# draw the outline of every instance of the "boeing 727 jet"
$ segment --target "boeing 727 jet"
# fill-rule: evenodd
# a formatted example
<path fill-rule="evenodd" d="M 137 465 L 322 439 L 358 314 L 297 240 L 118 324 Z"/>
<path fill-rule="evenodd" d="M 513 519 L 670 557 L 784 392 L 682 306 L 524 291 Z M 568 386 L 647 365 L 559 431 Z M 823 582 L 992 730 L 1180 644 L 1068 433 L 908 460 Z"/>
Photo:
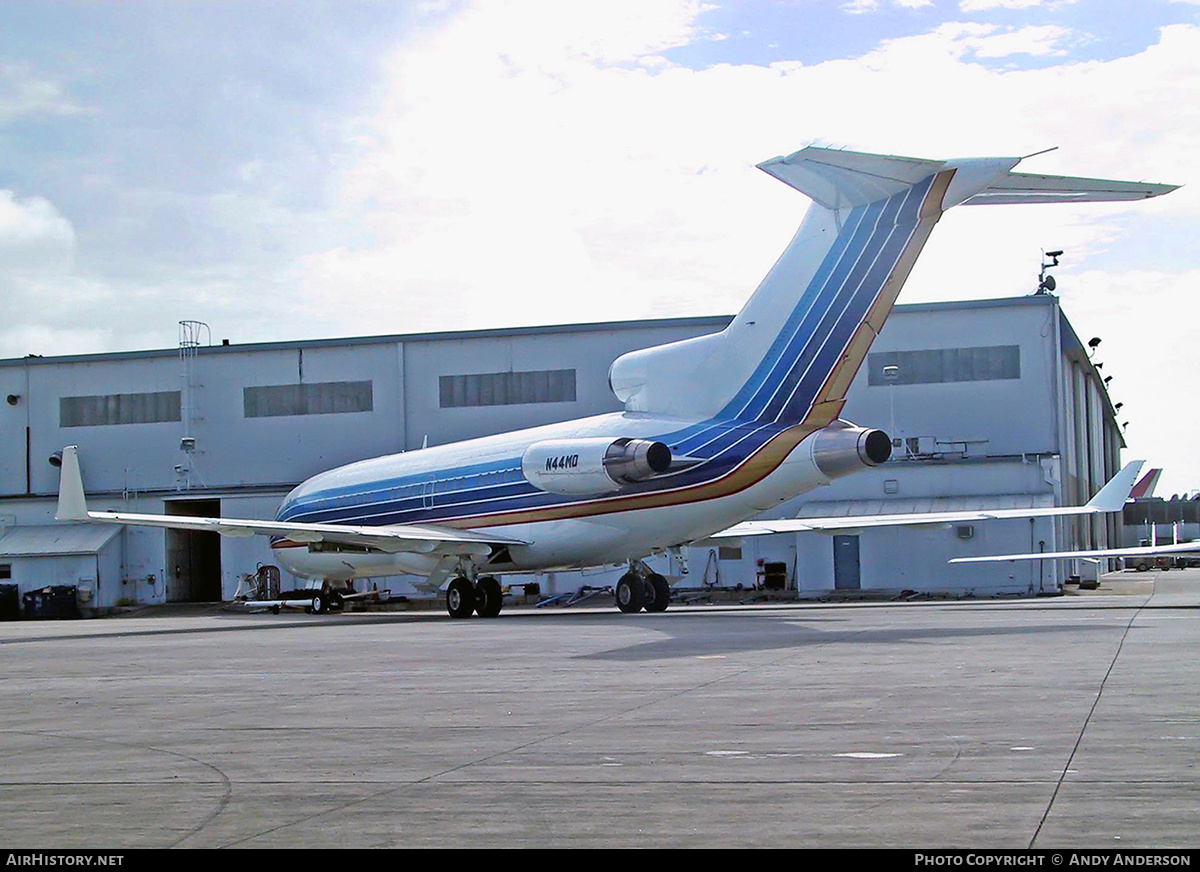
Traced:
<path fill-rule="evenodd" d="M 847 391 L 941 213 L 956 205 L 1132 200 L 1164 194 L 1174 186 L 1014 173 L 1020 158 L 929 160 L 809 147 L 758 166 L 813 201 L 791 242 L 731 324 L 718 333 L 627 353 L 612 363 L 608 380 L 624 411 L 361 461 L 314 476 L 289 493 L 272 522 L 88 511 L 76 447 L 64 449 L 58 519 L 216 531 L 227 536 L 269 535 L 278 562 L 298 577 L 335 582 L 400 574 L 417 574 L 446 589 L 446 606 L 452 617 L 498 615 L 503 592 L 496 575 L 628 564 L 614 591 L 621 611 L 663 611 L 671 595 L 666 580 L 643 563 L 651 555 L 716 537 L 776 531 L 740 523 L 833 479 L 888 461 L 892 445 L 887 433 L 840 420 Z M 1023 511 L 1020 516 L 1117 511 L 1131 488 L 1137 467 L 1126 470 L 1087 506 Z M 941 513 L 926 524 L 980 518 L 973 513 Z M 835 519 L 797 521 L 805 529 L 828 529 Z M 920 515 L 874 522 L 922 523 Z M 842 526 L 868 526 L 873 519 L 860 518 Z"/>

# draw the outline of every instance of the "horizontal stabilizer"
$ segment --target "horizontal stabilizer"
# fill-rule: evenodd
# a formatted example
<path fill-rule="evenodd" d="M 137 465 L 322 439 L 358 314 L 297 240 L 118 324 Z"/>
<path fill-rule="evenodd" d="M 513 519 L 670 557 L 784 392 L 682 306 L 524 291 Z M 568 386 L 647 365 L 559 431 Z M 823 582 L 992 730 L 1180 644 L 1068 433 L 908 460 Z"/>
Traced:
<path fill-rule="evenodd" d="M 1127 201 L 1149 198 L 1175 190 L 1178 186 L 1172 185 L 1009 172 L 972 197 L 964 201 L 967 205 L 1058 203 L 1062 202 Z"/>
<path fill-rule="evenodd" d="M 937 172 L 943 165 L 942 161 L 869 154 L 810 146 L 785 157 L 776 157 L 758 164 L 759 168 L 809 197 L 821 205 L 834 210 L 870 203 L 898 193 Z"/>
<path fill-rule="evenodd" d="M 1177 189 L 1176 185 L 1022 173 L 1010 171 L 1022 158 L 967 159 L 947 161 L 872 154 L 810 146 L 785 157 L 776 157 L 758 164 L 759 168 L 804 194 L 826 208 L 837 210 L 859 206 L 889 197 L 944 169 L 954 169 L 957 176 L 942 205 L 945 209 L 960 203 L 986 205 L 1138 200 L 1161 195 Z"/>

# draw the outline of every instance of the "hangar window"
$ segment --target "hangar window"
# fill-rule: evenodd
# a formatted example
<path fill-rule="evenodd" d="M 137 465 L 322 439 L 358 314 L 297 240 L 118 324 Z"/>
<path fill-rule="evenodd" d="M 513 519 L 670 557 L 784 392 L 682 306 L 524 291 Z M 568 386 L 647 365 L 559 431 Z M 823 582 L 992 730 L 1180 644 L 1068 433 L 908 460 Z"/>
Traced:
<path fill-rule="evenodd" d="M 8 580 L 12 578 L 12 568 L 11 564 L 0 564 L 0 580 Z"/>
<path fill-rule="evenodd" d="M 331 382 L 247 387 L 243 389 L 244 417 L 248 418 L 367 412 L 373 411 L 372 381 L 356 381 L 352 382 Z"/>
<path fill-rule="evenodd" d="M 925 384 L 1016 379 L 1021 378 L 1019 345 L 954 348 L 871 353 L 868 357 L 868 383 L 872 386 L 899 384 Z"/>
<path fill-rule="evenodd" d="M 66 397 L 60 398 L 60 427 L 70 427 L 152 423 L 181 421 L 181 395 L 179 391 L 165 391 L 163 392 Z"/>
<path fill-rule="evenodd" d="M 572 369 L 561 370 L 489 373 L 441 376 L 439 380 L 439 403 L 441 408 L 449 408 L 566 402 L 576 402 L 576 371 Z"/>

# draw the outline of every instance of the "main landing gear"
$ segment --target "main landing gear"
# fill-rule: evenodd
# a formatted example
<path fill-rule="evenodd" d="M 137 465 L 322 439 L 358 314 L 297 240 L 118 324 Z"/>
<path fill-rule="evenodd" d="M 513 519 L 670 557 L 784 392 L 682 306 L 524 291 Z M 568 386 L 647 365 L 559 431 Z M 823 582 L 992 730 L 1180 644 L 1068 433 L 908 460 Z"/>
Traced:
<path fill-rule="evenodd" d="M 670 597 L 670 588 L 665 578 L 661 574 L 650 572 L 643 565 L 640 570 L 633 568 L 618 580 L 615 590 L 616 604 L 620 611 L 627 613 L 634 613 L 643 609 L 648 612 L 661 612 L 667 609 Z"/>
<path fill-rule="evenodd" d="M 447 588 L 446 599 L 447 611 L 452 618 L 469 618 L 473 613 L 485 618 L 497 617 L 501 611 L 503 596 L 501 586 L 495 578 L 490 576 L 481 577 L 473 584 L 467 577 L 459 576 L 452 580 Z"/>

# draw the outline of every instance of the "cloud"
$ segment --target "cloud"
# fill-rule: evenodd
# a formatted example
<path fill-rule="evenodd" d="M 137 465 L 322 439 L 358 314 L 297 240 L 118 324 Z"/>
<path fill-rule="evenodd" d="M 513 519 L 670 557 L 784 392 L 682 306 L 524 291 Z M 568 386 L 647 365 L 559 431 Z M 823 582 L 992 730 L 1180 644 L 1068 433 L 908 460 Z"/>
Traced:
<path fill-rule="evenodd" d="M 995 71 L 973 60 L 1017 51 L 1049 52 L 1069 34 L 1055 27 L 1001 31 L 993 25 L 950 23 L 922 35 L 887 41 L 863 57 L 816 64 L 720 65 L 697 71 L 665 63 L 649 68 L 628 63 L 638 51 L 656 51 L 687 34 L 693 7 L 670 7 L 661 29 L 630 40 L 617 19 L 556 20 L 554 27 L 586 29 L 586 41 L 557 34 L 541 45 L 530 20 L 512 16 L 502 29 L 489 7 L 468 13 L 391 58 L 381 111 L 359 124 L 359 149 L 340 177 L 343 215 L 358 228 L 359 242 L 308 255 L 296 275 L 314 305 L 335 311 L 340 330 L 397 316 L 397 329 L 412 330 L 735 311 L 778 253 L 806 203 L 753 170 L 755 162 L 818 139 L 847 147 L 935 157 L 1030 153 L 1057 142 L 1062 150 L 1038 159 L 1031 171 L 1122 177 L 1129 173 L 1184 179 L 1191 157 L 1183 131 L 1200 129 L 1192 104 L 1177 108 L 1200 46 L 1200 30 L 1169 27 L 1158 45 L 1130 58 L 1023 71 Z M 959 244 L 921 262 L 910 286 L 914 295 L 964 294 L 961 276 L 975 273 L 970 296 L 1021 293 L 1039 248 L 1070 245 L 1077 259 L 1105 251 L 1121 228 L 1103 218 L 1130 210 L 1126 207 L 981 210 L 943 223 L 971 228 L 970 234 L 938 230 Z M 359 320 L 349 299 L 373 315 Z"/>
<path fill-rule="evenodd" d="M 61 215 L 50 201 L 42 197 L 18 198 L 13 191 L 0 189 L 0 270 L 19 273 L 51 271 L 62 272 L 70 269 L 75 250 L 76 236 L 71 223 Z"/>
<path fill-rule="evenodd" d="M 996 9 L 1023 10 L 1038 7 L 1045 7 L 1053 9 L 1076 2 L 1076 0 L 960 0 L 959 7 L 963 13 L 972 13 Z"/>
<path fill-rule="evenodd" d="M 70 98 L 58 83 L 37 77 L 27 65 L 18 63 L 0 63 L 0 124 L 23 116 L 70 115 L 86 111 Z"/>
<path fill-rule="evenodd" d="M 880 0 L 849 0 L 840 7 L 842 11 L 852 14 L 866 14 L 878 11 L 880 4 Z M 933 0 L 891 0 L 892 4 L 898 7 L 908 9 L 917 9 L 928 8 L 934 5 Z"/>
<path fill-rule="evenodd" d="M 998 58 L 1018 54 L 1027 54 L 1033 56 L 1063 55 L 1067 53 L 1061 44 L 1073 34 L 1069 28 L 1052 25 L 1030 26 L 998 33 L 992 28 L 977 36 L 963 38 L 962 44 L 970 47 L 978 58 Z"/>

